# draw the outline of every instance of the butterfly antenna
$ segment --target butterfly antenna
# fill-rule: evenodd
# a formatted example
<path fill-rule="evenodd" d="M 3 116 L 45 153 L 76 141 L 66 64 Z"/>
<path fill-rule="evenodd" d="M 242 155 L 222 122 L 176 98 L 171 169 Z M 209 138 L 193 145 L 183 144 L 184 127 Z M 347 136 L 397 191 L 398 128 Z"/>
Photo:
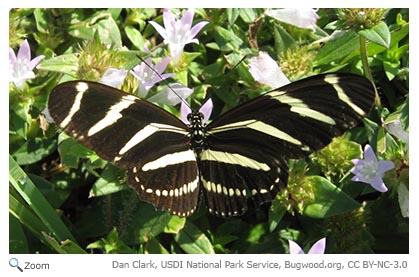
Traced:
<path fill-rule="evenodd" d="M 238 61 L 230 71 L 232 71 L 236 69 L 247 57 L 249 55 L 244 55 L 239 62 Z"/>
<path fill-rule="evenodd" d="M 183 98 L 174 90 L 166 79 L 163 79 L 163 78 L 160 73 L 155 70 L 152 66 L 147 63 L 144 59 L 137 55 L 137 56 L 140 60 L 142 62 L 147 66 L 160 78 L 162 82 L 164 82 L 167 87 L 178 97 L 179 97 L 184 104 L 186 104 L 191 110 L 191 108 L 188 102 Z"/>

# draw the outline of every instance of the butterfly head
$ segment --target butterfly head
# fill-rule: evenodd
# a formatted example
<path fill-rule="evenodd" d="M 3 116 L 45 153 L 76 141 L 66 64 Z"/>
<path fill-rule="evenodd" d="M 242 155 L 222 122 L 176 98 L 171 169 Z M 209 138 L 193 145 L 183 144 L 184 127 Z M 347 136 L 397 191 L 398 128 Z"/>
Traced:
<path fill-rule="evenodd" d="M 197 111 L 199 112 L 192 112 L 187 115 L 187 120 L 189 123 L 189 124 L 191 127 L 196 126 L 203 125 L 203 122 L 204 116 L 201 112 Z"/>

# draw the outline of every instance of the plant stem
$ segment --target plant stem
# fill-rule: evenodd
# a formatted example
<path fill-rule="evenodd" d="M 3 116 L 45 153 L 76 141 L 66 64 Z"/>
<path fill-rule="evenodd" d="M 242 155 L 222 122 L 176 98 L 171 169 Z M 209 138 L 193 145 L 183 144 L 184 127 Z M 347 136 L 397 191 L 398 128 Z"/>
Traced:
<path fill-rule="evenodd" d="M 366 78 L 370 80 L 374 88 L 375 94 L 375 106 L 377 107 L 381 107 L 381 103 L 379 95 L 374 82 L 370 68 L 368 64 L 368 58 L 367 47 L 366 38 L 360 34 L 359 39 L 360 43 L 361 57 L 364 73 L 366 77 Z"/>

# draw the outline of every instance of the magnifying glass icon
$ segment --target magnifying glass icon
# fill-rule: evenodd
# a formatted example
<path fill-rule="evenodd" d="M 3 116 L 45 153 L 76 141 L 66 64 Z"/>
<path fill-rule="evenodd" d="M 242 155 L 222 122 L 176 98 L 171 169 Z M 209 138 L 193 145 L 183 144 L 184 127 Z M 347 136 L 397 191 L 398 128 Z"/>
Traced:
<path fill-rule="evenodd" d="M 18 269 L 22 272 L 23 272 L 22 268 L 20 267 L 17 259 L 15 258 L 11 258 L 9 261 L 9 265 L 12 267 L 16 267 Z"/>

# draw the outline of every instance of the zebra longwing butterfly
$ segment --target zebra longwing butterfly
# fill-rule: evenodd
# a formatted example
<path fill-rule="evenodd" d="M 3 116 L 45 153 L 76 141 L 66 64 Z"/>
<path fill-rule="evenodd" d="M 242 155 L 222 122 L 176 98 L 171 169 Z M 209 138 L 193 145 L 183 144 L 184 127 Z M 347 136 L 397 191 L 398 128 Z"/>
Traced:
<path fill-rule="evenodd" d="M 257 206 L 273 200 L 278 192 L 287 185 L 288 177 L 287 158 L 303 158 L 327 145 L 332 139 L 360 122 L 372 108 L 374 100 L 374 88 L 368 80 L 358 75 L 338 73 L 310 77 L 271 91 L 228 111 L 207 125 L 202 123 L 202 112 L 192 112 L 188 117 L 191 123 L 187 125 L 168 112 L 148 102 L 109 86 L 89 81 L 72 81 L 61 84 L 54 88 L 49 98 L 48 110 L 58 126 L 81 143 L 96 152 L 99 156 L 128 171 L 128 184 L 135 188 L 142 200 L 152 203 L 158 209 L 166 210 L 175 215 L 189 216 L 196 210 L 201 189 L 208 209 L 213 214 L 224 216 L 240 215 L 246 211 L 248 198 L 252 199 Z"/>

